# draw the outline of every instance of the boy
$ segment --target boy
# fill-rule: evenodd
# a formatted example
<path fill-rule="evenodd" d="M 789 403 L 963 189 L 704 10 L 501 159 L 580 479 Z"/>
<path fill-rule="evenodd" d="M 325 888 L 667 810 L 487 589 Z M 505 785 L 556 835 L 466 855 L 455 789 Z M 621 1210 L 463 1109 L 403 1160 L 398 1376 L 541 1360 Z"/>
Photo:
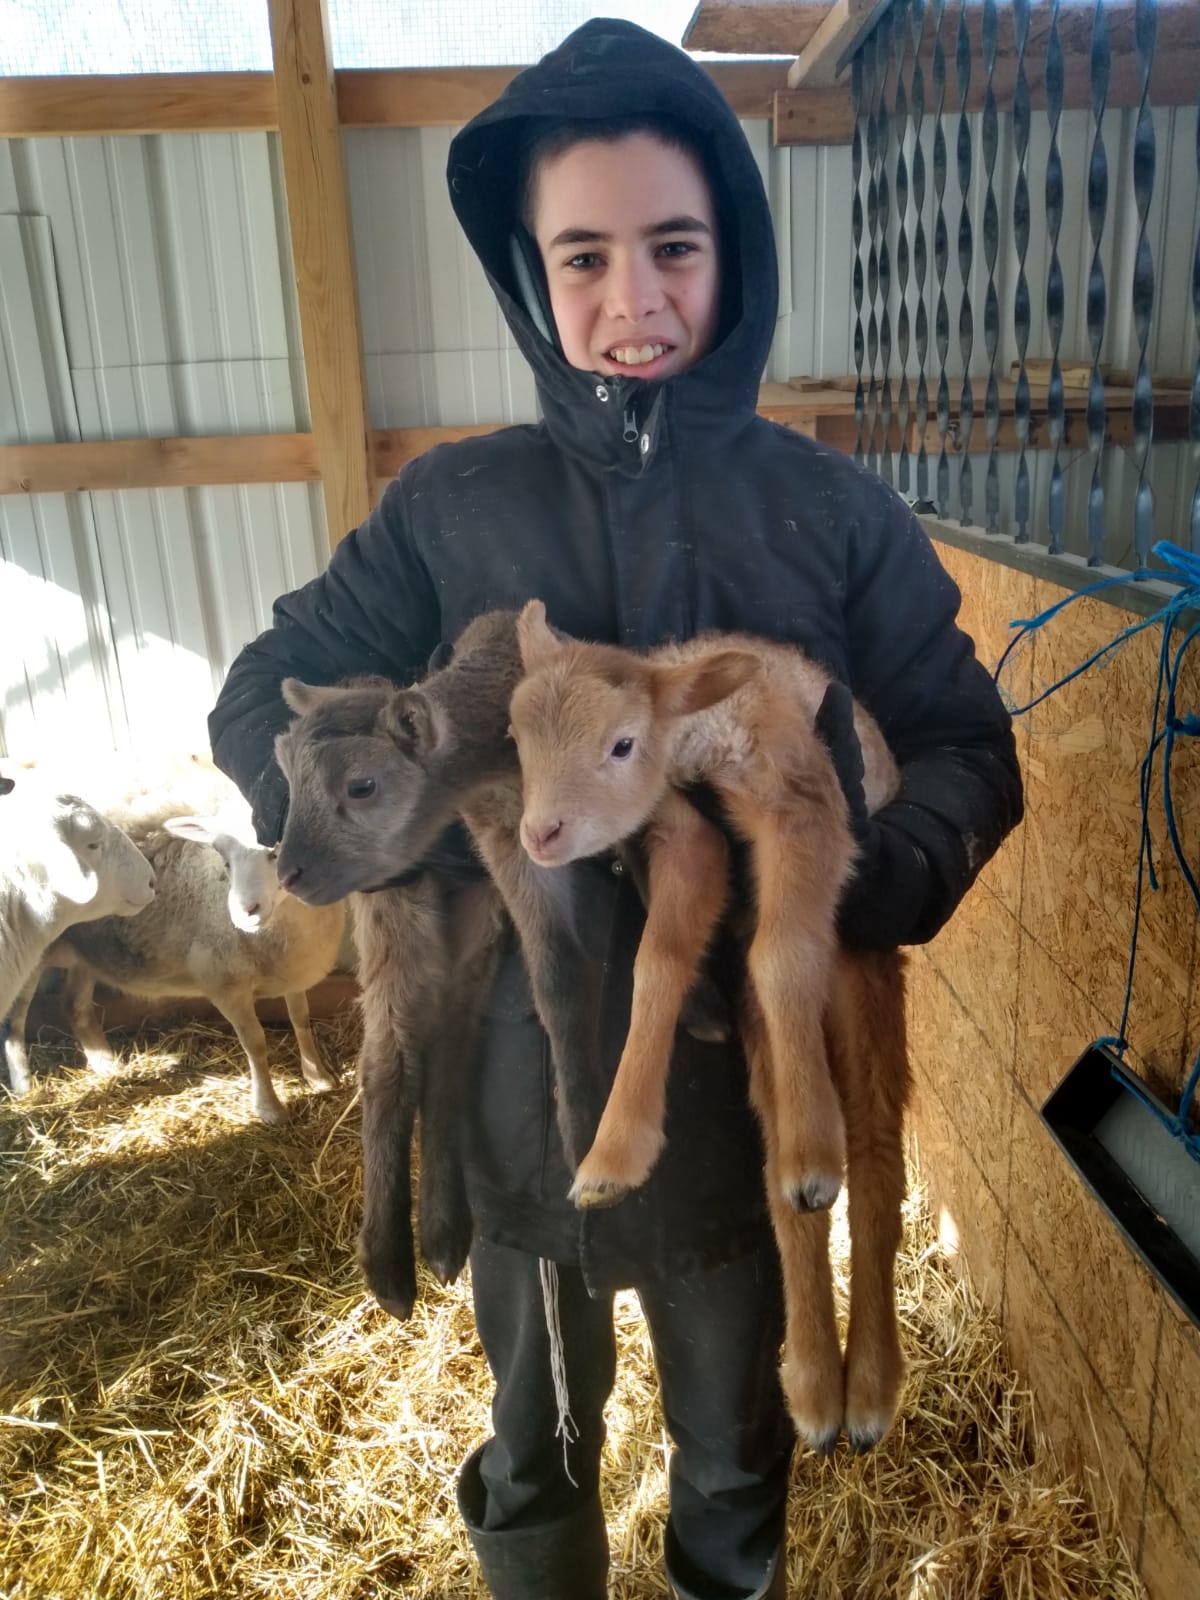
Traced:
<path fill-rule="evenodd" d="M 846 459 L 756 417 L 757 389 L 775 325 L 775 248 L 762 180 L 734 115 L 708 78 L 683 53 L 628 23 L 595 21 L 581 27 L 454 138 L 448 172 L 452 202 L 537 380 L 544 421 L 435 449 L 409 465 L 316 581 L 277 602 L 274 626 L 237 658 L 210 721 L 215 756 L 252 799 L 261 838 L 279 838 L 287 796 L 270 744 L 288 718 L 278 686 L 289 673 L 320 683 L 367 671 L 408 680 L 477 613 L 541 596 L 554 623 L 571 633 L 639 648 L 713 627 L 793 641 L 828 666 L 878 717 L 904 771 L 900 796 L 871 822 L 841 920 L 847 942 L 883 948 L 932 938 L 1022 811 L 1010 721 L 955 618 L 959 597 L 924 534 L 892 492 Z M 667 1147 L 646 1187 L 609 1211 L 576 1213 L 566 1200 L 569 1178 L 555 1130 L 550 1066 L 519 959 L 510 949 L 492 997 L 466 1148 L 475 1235 L 470 1267 L 479 1333 L 495 1378 L 494 1435 L 464 1464 L 458 1499 L 488 1585 L 497 1600 L 597 1600 L 606 1593 L 607 1547 L 598 1489 L 603 1407 L 614 1377 L 611 1291 L 636 1286 L 649 1324 L 673 1448 L 666 1558 L 671 1589 L 681 1600 L 784 1595 L 784 1516 L 792 1436 L 775 1373 L 782 1326 L 777 1264 L 762 1196 L 762 1154 L 738 1049 L 679 1038 L 668 1090 Z M 605 1060 L 615 1068 L 628 1016 L 632 963 L 642 918 L 636 895 L 608 861 L 597 861 L 591 942 L 606 974 Z M 550 1262 L 573 1433 L 564 1447 L 542 1294 L 551 1281 Z"/>

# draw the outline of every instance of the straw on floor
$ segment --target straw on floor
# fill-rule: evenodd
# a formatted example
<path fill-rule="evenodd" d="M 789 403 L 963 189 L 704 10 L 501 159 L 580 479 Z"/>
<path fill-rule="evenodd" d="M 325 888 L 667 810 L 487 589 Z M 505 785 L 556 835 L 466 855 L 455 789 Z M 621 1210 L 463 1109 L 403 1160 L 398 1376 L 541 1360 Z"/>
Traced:
<path fill-rule="evenodd" d="M 460 1461 L 486 1433 L 490 1387 L 464 1283 L 446 1292 L 426 1277 L 412 1322 L 394 1323 L 364 1293 L 353 1257 L 360 1198 L 357 1107 L 353 1100 L 353 1020 L 322 1030 L 348 1086 L 321 1098 L 280 1072 L 293 1117 L 277 1131 L 249 1119 L 243 1057 L 224 1030 L 197 1026 L 134 1048 L 111 1076 L 77 1067 L 72 1052 L 35 1052 L 39 1083 L 23 1103 L 0 1098 L 0 1590 L 4 1600 L 373 1600 L 481 1596 L 455 1506 L 453 1484 Z M 908 1203 L 899 1290 L 910 1375 L 901 1422 L 873 1455 L 796 1456 L 790 1504 L 790 1596 L 816 1600 L 1137 1600 L 1144 1593 L 1112 1528 L 1102 1525 L 1038 1443 L 1029 1401 L 1005 1366 L 997 1330 L 944 1257 L 919 1192 Z M 660 1563 L 667 1451 L 645 1331 L 633 1295 L 618 1297 L 619 1377 L 610 1412 L 604 1477 L 616 1600 L 665 1595 Z M 295 1062 L 289 1035 L 274 1034 L 275 1058 Z"/>

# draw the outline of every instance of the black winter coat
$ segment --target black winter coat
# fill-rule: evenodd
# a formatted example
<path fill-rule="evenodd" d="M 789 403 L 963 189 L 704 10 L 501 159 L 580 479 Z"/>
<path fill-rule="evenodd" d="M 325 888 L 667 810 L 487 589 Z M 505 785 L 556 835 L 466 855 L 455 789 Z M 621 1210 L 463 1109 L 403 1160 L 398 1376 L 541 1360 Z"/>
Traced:
<path fill-rule="evenodd" d="M 404 469 L 365 524 L 339 544 L 324 575 L 275 604 L 274 625 L 236 659 L 209 722 L 215 758 L 252 800 L 261 838 L 280 836 L 287 790 L 272 758 L 272 735 L 290 720 L 278 690 L 285 675 L 322 683 L 369 671 L 408 681 L 479 612 L 542 597 L 553 623 L 573 634 L 639 648 L 706 629 L 742 630 L 796 643 L 843 679 L 880 722 L 902 767 L 901 795 L 876 819 L 893 850 L 925 863 L 911 909 L 911 940 L 932 938 L 1021 813 L 1020 781 L 1008 715 L 955 619 L 960 597 L 923 531 L 894 493 L 843 456 L 756 416 L 757 390 L 776 321 L 775 249 L 762 179 L 736 119 L 711 80 L 682 53 L 629 23 L 588 22 L 455 137 L 447 170 L 453 204 L 537 380 L 544 421 L 433 449 Z M 720 343 L 691 370 L 660 383 L 601 378 L 569 367 L 531 324 L 508 266 L 520 147 L 540 123 L 653 109 L 681 117 L 701 135 L 718 204 L 726 304 Z M 493 997 L 469 1139 L 469 1185 L 477 1228 L 492 1239 L 581 1264 L 597 1289 L 733 1258 L 764 1236 L 760 1141 L 746 1102 L 745 1068 L 737 1048 L 679 1040 L 668 1093 L 667 1148 L 645 1189 L 609 1211 L 578 1213 L 565 1200 L 568 1182 L 553 1111 L 551 1066 L 518 959 L 506 962 Z M 626 1027 L 640 909 L 629 885 L 598 862 L 592 935 L 607 976 L 605 1057 L 614 1069 Z"/>

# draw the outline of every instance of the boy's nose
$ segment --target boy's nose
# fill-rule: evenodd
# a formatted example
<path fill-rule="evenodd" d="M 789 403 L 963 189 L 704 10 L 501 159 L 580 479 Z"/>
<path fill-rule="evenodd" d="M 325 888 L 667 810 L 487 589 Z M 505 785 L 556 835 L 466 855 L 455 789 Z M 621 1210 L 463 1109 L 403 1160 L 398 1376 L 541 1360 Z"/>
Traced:
<path fill-rule="evenodd" d="M 615 320 L 626 320 L 636 325 L 649 315 L 660 309 L 663 301 L 662 289 L 653 266 L 648 262 L 633 260 L 614 265 L 610 273 L 607 312 Z"/>

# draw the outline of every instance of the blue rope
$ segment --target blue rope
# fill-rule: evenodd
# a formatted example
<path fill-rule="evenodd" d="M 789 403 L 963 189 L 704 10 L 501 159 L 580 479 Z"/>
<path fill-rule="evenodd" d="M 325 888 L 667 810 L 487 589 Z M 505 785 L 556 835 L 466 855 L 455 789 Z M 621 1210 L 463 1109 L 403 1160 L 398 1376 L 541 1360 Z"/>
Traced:
<path fill-rule="evenodd" d="M 1177 714 L 1178 676 L 1185 653 L 1200 633 L 1200 623 L 1190 627 L 1172 656 L 1170 639 L 1184 612 L 1200 609 L 1200 557 L 1166 541 L 1158 541 L 1150 553 L 1163 562 L 1166 570 L 1145 568 L 1101 580 L 1067 596 L 1035 617 L 1015 620 L 1009 625 L 1018 630 L 1002 655 L 993 675 L 996 682 L 1014 650 L 1067 606 L 1087 596 L 1135 579 L 1158 578 L 1181 586 L 1155 613 L 1128 627 L 1022 707 L 1008 702 L 1012 716 L 1025 714 L 1148 627 L 1162 622 L 1163 634 L 1147 752 L 1141 764 L 1139 782 L 1141 817 L 1132 936 L 1119 1034 L 1097 1040 L 1122 1056 L 1128 1047 L 1126 1029 L 1131 1003 L 1145 881 L 1158 890 L 1150 837 L 1149 806 L 1155 757 L 1161 746 L 1163 806 L 1169 840 L 1187 885 L 1200 911 L 1200 887 L 1186 859 L 1178 833 L 1170 781 L 1171 760 L 1178 737 L 1200 737 L 1200 714 Z M 1119 1080 L 1195 1158 L 1200 1162 L 1200 1134 L 1191 1130 L 1188 1116 L 1200 1082 L 1200 1057 L 1198 1053 L 1183 1090 L 1177 1114 L 1166 1113 L 1131 1081 Z"/>

